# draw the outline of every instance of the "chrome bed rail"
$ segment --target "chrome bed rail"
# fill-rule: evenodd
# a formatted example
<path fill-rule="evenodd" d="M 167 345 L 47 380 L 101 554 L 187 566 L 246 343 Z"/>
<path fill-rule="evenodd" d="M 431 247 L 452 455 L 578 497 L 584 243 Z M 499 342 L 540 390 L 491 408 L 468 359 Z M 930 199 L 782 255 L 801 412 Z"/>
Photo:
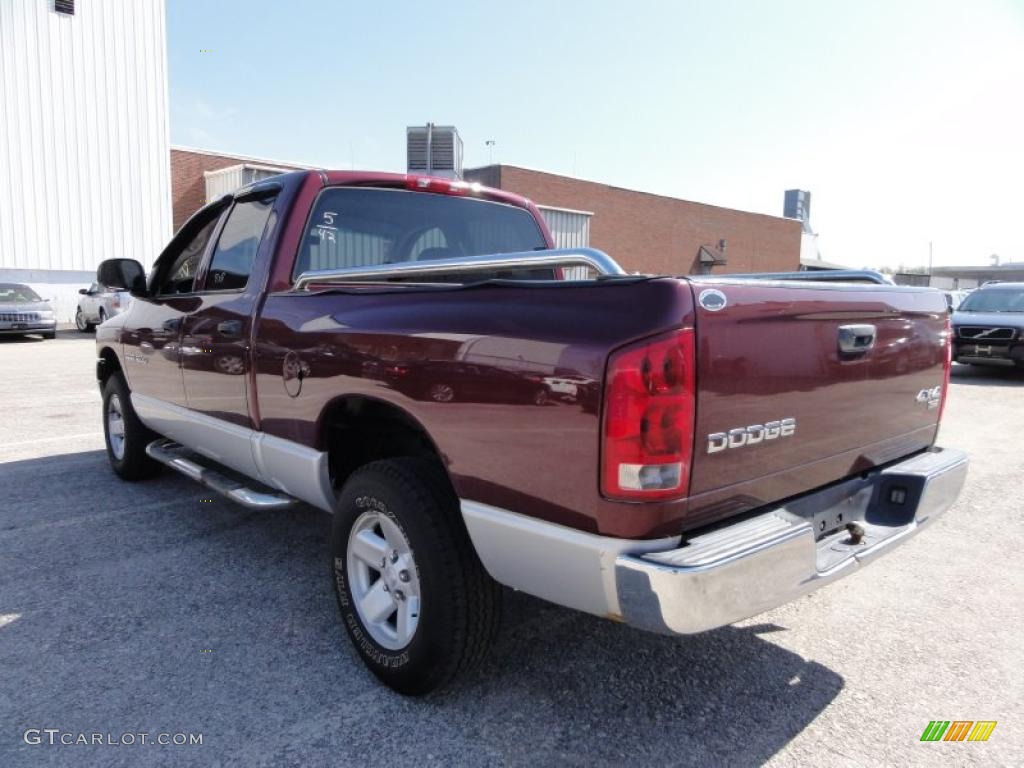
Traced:
<path fill-rule="evenodd" d="M 311 284 L 356 282 L 370 280 L 382 281 L 389 278 L 428 277 L 432 275 L 485 272 L 501 269 L 557 267 L 590 267 L 600 275 L 623 275 L 628 274 L 611 257 L 599 250 L 588 248 L 544 250 L 431 260 L 427 261 L 340 268 L 325 270 L 312 270 L 301 273 L 295 282 L 294 289 L 299 291 L 308 290 Z"/>

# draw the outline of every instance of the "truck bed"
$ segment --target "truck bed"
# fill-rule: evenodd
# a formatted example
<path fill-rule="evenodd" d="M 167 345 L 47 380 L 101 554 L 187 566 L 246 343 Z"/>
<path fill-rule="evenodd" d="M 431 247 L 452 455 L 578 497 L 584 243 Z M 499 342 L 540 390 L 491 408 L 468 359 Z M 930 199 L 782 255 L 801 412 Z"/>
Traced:
<path fill-rule="evenodd" d="M 458 496 L 579 529 L 628 539 L 672 535 L 767 504 L 926 448 L 934 441 L 939 411 L 915 400 L 920 391 L 943 383 L 945 306 L 938 292 L 892 287 L 643 278 L 596 282 L 494 283 L 445 287 L 284 292 L 268 295 L 257 328 L 256 386 L 263 431 L 322 450 L 320 413 L 341 394 L 397 404 L 421 425 L 443 455 Z M 697 398 L 691 485 L 683 498 L 634 504 L 602 498 L 599 488 L 601 415 L 606 362 L 611 351 L 645 337 L 685 326 L 696 329 Z M 707 435 L 783 419 L 796 420 L 794 435 L 708 454 Z M 873 348 L 861 354 L 841 355 L 835 338 L 840 325 L 873 324 L 878 330 Z M 281 368 L 296 350 L 310 371 L 298 399 L 281 386 Z M 709 312 L 698 305 L 697 295 L 711 287 L 727 296 L 726 308 Z M 533 402 L 543 389 L 544 403 Z"/>

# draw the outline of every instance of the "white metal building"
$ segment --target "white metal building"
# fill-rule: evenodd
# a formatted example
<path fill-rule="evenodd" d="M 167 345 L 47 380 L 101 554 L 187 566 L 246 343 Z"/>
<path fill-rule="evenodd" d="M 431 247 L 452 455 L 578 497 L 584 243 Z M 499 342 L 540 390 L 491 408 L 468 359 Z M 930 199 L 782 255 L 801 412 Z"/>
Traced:
<path fill-rule="evenodd" d="M 91 284 L 97 263 L 108 257 L 132 257 L 149 266 L 171 235 L 165 0 L 0 0 L 0 281 L 26 282 L 45 298 L 54 298 L 59 320 L 70 321 L 78 301 L 77 289 Z"/>

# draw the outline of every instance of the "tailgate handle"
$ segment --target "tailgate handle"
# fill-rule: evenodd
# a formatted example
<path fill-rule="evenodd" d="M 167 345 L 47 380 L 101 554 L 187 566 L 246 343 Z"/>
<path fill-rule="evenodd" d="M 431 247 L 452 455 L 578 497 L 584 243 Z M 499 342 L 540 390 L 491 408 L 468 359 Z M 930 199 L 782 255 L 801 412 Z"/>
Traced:
<path fill-rule="evenodd" d="M 848 354 L 858 354 L 863 353 L 873 348 L 876 336 L 876 329 L 874 325 L 866 324 L 862 325 L 845 325 L 839 327 L 838 347 L 841 352 Z"/>

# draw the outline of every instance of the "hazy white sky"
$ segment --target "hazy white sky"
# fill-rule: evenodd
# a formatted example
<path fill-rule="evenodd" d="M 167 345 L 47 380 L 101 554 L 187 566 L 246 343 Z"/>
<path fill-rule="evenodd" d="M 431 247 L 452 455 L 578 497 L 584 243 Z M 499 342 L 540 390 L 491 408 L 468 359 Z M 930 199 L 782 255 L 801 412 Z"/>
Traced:
<path fill-rule="evenodd" d="M 923 266 L 932 240 L 935 265 L 986 264 L 995 252 L 1004 262 L 1024 259 L 1024 0 L 857 0 L 614 2 L 376 2 L 168 0 L 172 143 L 341 168 L 404 170 L 404 127 L 429 121 L 457 125 L 465 142 L 467 167 L 488 162 L 487 140 L 497 141 L 493 159 L 724 206 L 781 215 L 784 188 L 812 190 L 811 218 L 824 258 L 856 266 Z"/>

